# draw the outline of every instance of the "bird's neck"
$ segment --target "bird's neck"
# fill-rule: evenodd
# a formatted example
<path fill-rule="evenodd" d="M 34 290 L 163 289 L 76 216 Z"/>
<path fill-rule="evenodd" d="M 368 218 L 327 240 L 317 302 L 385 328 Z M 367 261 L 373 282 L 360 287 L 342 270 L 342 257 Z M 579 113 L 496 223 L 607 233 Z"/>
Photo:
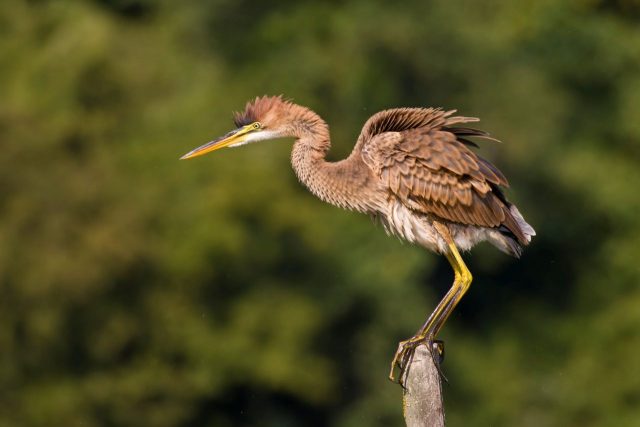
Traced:
<path fill-rule="evenodd" d="M 328 124 L 316 114 L 306 108 L 304 113 L 292 121 L 291 134 L 297 138 L 292 151 L 292 166 L 300 181 L 315 195 L 322 200 L 329 203 L 342 208 L 364 212 L 372 211 L 371 202 L 364 197 L 371 182 L 370 172 L 356 150 L 346 159 L 336 162 L 328 162 L 326 158 L 331 146 Z"/>

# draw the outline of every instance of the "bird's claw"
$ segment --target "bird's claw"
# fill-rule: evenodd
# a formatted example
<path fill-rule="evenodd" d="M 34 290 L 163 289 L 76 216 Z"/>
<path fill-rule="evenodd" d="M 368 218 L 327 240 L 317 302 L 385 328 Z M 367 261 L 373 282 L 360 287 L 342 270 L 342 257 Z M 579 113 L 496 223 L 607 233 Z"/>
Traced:
<path fill-rule="evenodd" d="M 438 367 L 444 359 L 444 342 L 440 340 L 433 340 L 435 339 L 421 336 L 415 336 L 407 340 L 402 341 L 398 344 L 398 348 L 391 363 L 391 367 L 389 375 L 389 379 L 394 382 L 404 385 L 404 378 L 408 372 L 411 363 L 416 349 L 419 345 L 426 342 L 427 343 L 434 361 Z M 399 369 L 399 375 L 396 381 L 395 374 L 396 367 Z"/>
<path fill-rule="evenodd" d="M 431 354 L 436 365 L 438 368 L 444 360 L 445 353 L 444 344 L 443 340 L 431 340 L 430 343 Z"/>
<path fill-rule="evenodd" d="M 426 339 L 423 337 L 415 336 L 407 340 L 401 341 L 398 345 L 397 350 L 391 363 L 389 378 L 392 382 L 397 382 L 401 384 L 403 383 L 402 379 L 409 365 L 417 346 Z M 396 366 L 401 373 L 396 381 L 395 374 Z"/>

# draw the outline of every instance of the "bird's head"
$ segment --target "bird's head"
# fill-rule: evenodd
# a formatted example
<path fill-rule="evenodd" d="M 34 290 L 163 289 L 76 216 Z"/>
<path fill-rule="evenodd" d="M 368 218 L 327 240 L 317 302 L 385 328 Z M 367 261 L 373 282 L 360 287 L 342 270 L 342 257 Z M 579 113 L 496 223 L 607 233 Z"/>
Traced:
<path fill-rule="evenodd" d="M 236 147 L 250 143 L 265 140 L 273 139 L 290 135 L 290 126 L 291 122 L 289 111 L 295 105 L 279 96 L 263 96 L 247 103 L 244 111 L 235 113 L 234 118 L 236 129 L 185 154 L 181 159 L 187 159 L 195 157 L 226 147 Z"/>

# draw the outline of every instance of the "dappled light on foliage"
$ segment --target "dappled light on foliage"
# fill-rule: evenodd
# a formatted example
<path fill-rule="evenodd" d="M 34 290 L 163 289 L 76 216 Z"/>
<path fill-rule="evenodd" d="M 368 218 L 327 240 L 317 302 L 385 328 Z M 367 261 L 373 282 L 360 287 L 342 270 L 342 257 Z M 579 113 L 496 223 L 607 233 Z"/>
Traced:
<path fill-rule="evenodd" d="M 365 119 L 380 109 L 402 106 L 439 106 L 483 119 L 480 125 L 505 143 L 485 145 L 480 151 L 510 177 L 509 195 L 539 234 L 517 262 L 485 244 L 465 256 L 476 280 L 441 334 L 447 345 L 445 399 L 450 426 L 634 426 L 640 418 L 640 110 L 640 9 L 635 1 L 495 1 L 324 2 L 292 1 L 255 5 L 247 1 L 183 2 L 128 0 L 69 2 L 8 0 L 0 4 L 0 392 L 0 425 L 14 426 L 385 426 L 402 424 L 400 389 L 385 379 L 397 342 L 412 335 L 452 281 L 446 260 L 389 237 L 367 218 L 320 203 L 297 182 L 289 163 L 291 141 L 283 140 L 223 151 L 190 162 L 178 162 L 179 155 L 233 128 L 232 113 L 258 94 L 283 94 L 319 113 L 331 126 L 334 160 L 348 154 Z"/>

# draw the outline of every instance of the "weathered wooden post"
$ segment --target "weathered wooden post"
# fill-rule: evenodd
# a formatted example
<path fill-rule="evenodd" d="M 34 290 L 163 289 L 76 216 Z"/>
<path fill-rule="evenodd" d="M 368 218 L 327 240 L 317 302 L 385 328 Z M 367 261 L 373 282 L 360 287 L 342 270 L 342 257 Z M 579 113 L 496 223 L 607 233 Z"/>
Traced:
<path fill-rule="evenodd" d="M 407 427 L 444 427 L 445 423 L 444 408 L 442 396 L 442 386 L 439 365 L 442 360 L 443 347 L 441 342 L 434 342 L 432 350 L 425 344 L 420 345 L 416 349 L 409 367 L 404 371 L 402 382 L 404 386 L 403 395 L 403 412 Z"/>

